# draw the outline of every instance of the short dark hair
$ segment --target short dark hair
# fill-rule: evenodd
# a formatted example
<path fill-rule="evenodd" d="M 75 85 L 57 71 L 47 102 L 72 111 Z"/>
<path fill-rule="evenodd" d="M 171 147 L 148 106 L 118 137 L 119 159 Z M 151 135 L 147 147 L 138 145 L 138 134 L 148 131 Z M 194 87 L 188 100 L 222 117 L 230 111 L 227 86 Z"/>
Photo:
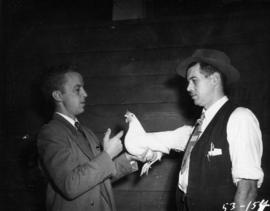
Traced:
<path fill-rule="evenodd" d="M 76 71 L 76 67 L 74 65 L 70 65 L 62 64 L 61 65 L 50 67 L 44 71 L 43 76 L 41 87 L 42 92 L 46 100 L 50 102 L 53 102 L 52 93 L 53 91 L 58 90 L 63 91 L 63 86 L 66 80 L 65 75 L 67 73 Z"/>
<path fill-rule="evenodd" d="M 220 74 L 222 85 L 225 92 L 225 89 L 227 89 L 226 85 L 227 83 L 225 75 L 216 67 L 212 65 L 205 62 L 199 61 L 197 62 L 193 62 L 187 67 L 186 71 L 191 67 L 197 64 L 201 65 L 200 66 L 200 69 L 202 74 L 207 77 L 211 75 L 216 72 Z"/>

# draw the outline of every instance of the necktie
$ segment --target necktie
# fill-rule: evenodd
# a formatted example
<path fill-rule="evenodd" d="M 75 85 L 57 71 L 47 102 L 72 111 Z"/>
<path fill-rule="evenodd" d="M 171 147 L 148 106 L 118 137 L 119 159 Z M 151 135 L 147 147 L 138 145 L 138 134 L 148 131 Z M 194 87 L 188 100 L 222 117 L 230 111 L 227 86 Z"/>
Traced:
<path fill-rule="evenodd" d="M 185 153 L 183 159 L 181 167 L 181 171 L 179 172 L 183 173 L 185 171 L 189 164 L 190 155 L 192 151 L 193 148 L 198 140 L 201 133 L 202 133 L 201 126 L 203 121 L 205 117 L 204 112 L 200 115 L 202 116 L 197 120 L 195 124 L 194 129 L 186 147 Z"/>
<path fill-rule="evenodd" d="M 78 121 L 76 121 L 75 124 L 75 126 L 78 131 L 82 136 L 83 134 L 83 136 L 86 140 L 87 144 L 89 144 L 87 140 L 87 137 L 82 127 Z M 96 149 L 100 151 L 103 151 L 103 147 L 100 143 L 100 145 L 96 145 Z"/>
<path fill-rule="evenodd" d="M 81 135 L 83 135 L 86 139 L 86 136 L 79 122 L 77 120 L 75 123 L 75 126 L 79 133 L 80 131 Z"/>

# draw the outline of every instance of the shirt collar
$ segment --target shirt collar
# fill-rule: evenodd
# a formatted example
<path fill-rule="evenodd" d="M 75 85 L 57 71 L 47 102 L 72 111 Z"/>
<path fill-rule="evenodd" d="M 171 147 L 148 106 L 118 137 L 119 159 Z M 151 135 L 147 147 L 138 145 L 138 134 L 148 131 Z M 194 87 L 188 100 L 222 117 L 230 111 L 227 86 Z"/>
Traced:
<path fill-rule="evenodd" d="M 59 112 L 54 112 L 57 114 L 61 116 L 66 120 L 73 126 L 76 128 L 75 126 L 75 122 L 79 121 L 76 119 L 75 120 L 68 116 Z"/>
<path fill-rule="evenodd" d="M 207 122 L 210 122 L 215 115 L 222 106 L 228 101 L 228 97 L 227 96 L 223 96 L 222 98 L 217 101 L 206 110 L 204 108 L 203 111 L 205 115 L 205 120 L 207 120 Z"/>

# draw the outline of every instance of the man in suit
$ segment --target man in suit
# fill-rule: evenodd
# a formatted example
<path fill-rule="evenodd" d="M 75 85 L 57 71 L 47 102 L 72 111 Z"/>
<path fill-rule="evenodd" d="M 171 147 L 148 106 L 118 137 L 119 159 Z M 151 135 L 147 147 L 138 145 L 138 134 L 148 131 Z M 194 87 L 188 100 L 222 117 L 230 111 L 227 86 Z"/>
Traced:
<path fill-rule="evenodd" d="M 180 63 L 177 68 L 177 73 L 181 76 L 186 78 L 188 83 L 187 89 L 195 105 L 202 107 L 202 117 L 194 127 L 194 131 L 187 144 L 179 176 L 177 200 L 178 200 L 179 210 L 198 211 L 215 211 L 222 210 L 247 211 L 255 207 L 252 204 L 256 197 L 257 192 L 257 188 L 261 186 L 263 179 L 263 172 L 261 168 L 262 144 L 261 133 L 258 120 L 250 110 L 232 103 L 225 94 L 225 88 L 239 79 L 240 75 L 237 69 L 233 67 L 228 56 L 223 52 L 211 49 L 198 49 L 191 56 Z"/>
<path fill-rule="evenodd" d="M 54 211 L 84 211 L 88 210 L 103 211 L 115 211 L 116 209 L 111 185 L 111 181 L 137 170 L 137 162 L 131 159 L 143 160 L 143 158 L 137 158 L 126 153 L 122 153 L 123 147 L 120 138 L 124 135 L 122 131 L 110 139 L 110 129 L 106 131 L 103 141 L 103 146 L 91 130 L 83 126 L 78 123 L 77 115 L 83 113 L 86 101 L 87 94 L 84 88 L 84 84 L 82 76 L 72 68 L 60 66 L 53 69 L 47 76 L 44 81 L 43 91 L 48 98 L 51 99 L 55 106 L 54 113 L 52 120 L 41 129 L 38 136 L 38 148 L 42 164 L 48 179 L 48 183 L 46 203 L 47 210 Z"/>

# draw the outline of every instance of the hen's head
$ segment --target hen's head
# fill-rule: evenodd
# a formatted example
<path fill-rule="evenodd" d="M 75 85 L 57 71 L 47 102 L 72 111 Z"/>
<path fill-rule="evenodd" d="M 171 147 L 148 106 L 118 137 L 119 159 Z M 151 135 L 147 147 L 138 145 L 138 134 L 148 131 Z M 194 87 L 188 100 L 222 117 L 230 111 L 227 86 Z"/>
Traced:
<path fill-rule="evenodd" d="M 136 118 L 134 114 L 128 111 L 127 111 L 125 115 L 124 115 L 126 118 L 125 122 L 126 120 L 126 123 L 130 123 L 134 118 Z"/>

